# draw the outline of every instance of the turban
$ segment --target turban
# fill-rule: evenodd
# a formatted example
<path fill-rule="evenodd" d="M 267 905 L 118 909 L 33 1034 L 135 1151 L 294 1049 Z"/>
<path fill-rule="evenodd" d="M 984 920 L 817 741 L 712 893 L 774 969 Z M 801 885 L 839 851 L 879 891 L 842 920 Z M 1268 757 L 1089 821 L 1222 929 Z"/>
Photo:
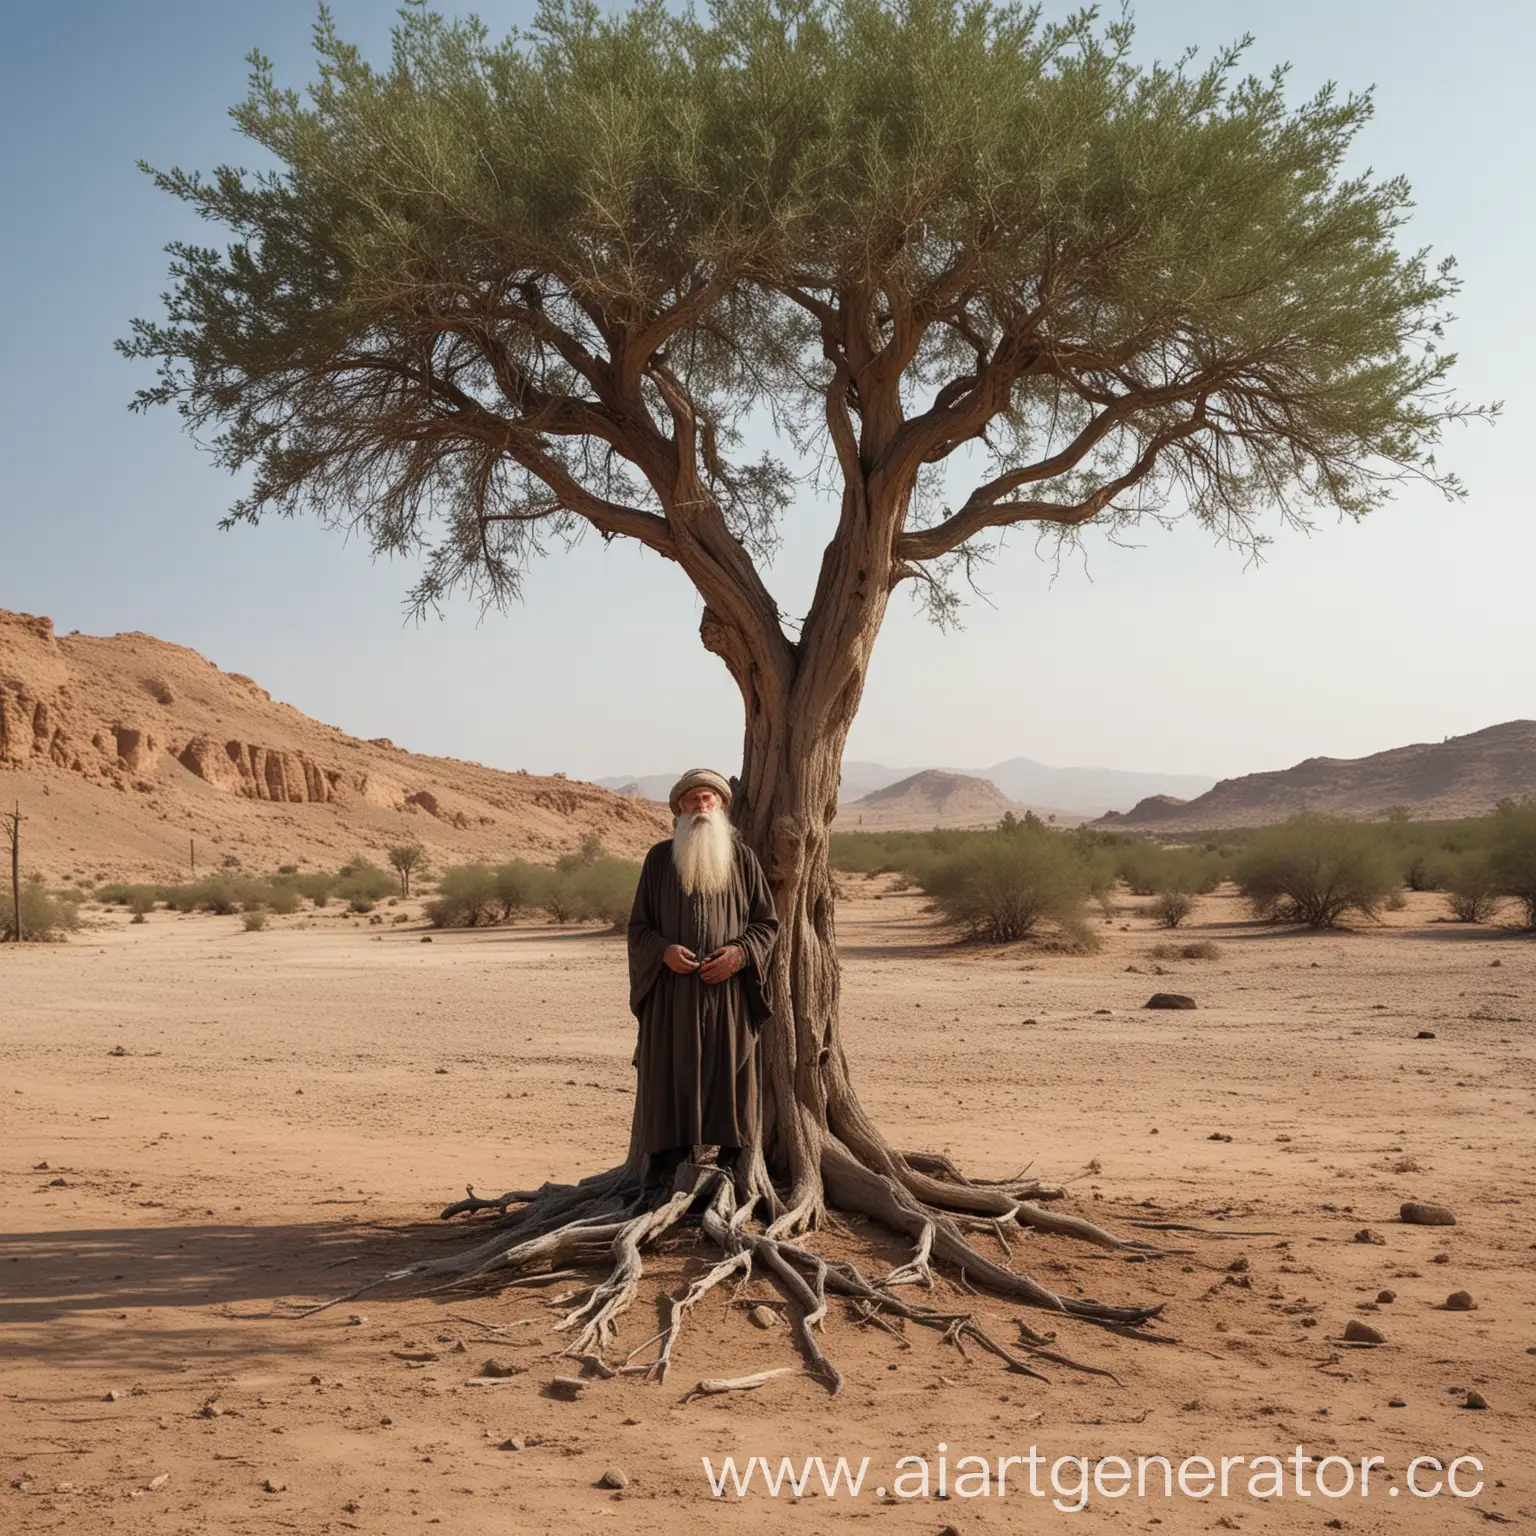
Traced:
<path fill-rule="evenodd" d="M 681 799 L 691 788 L 700 787 L 711 789 L 720 797 L 724 806 L 729 808 L 732 798 L 731 789 L 726 779 L 718 773 L 708 768 L 694 768 L 683 774 L 671 789 L 669 796 L 669 806 L 675 817 L 679 813 Z"/>

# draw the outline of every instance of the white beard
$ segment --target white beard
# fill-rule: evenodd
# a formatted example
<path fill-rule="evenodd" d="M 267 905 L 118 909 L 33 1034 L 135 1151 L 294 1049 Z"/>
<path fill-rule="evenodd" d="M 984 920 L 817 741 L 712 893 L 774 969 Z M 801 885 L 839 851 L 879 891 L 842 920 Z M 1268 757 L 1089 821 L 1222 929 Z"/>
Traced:
<path fill-rule="evenodd" d="M 727 889 L 733 871 L 734 831 L 723 810 L 692 813 L 680 813 L 675 821 L 672 843 L 674 866 L 684 891 L 689 894 L 713 895 Z"/>

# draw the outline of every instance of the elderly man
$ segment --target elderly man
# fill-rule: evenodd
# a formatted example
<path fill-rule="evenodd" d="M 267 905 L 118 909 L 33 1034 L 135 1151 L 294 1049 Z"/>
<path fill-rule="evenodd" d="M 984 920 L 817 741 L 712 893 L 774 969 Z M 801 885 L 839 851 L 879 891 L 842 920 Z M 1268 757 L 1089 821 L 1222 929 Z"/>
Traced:
<path fill-rule="evenodd" d="M 638 1020 L 636 1126 L 640 1147 L 649 1155 L 644 1182 L 653 1189 L 667 1182 L 695 1145 L 716 1146 L 723 1166 L 757 1133 L 759 1098 L 757 1036 L 772 1012 L 768 966 L 779 925 L 759 860 L 737 837 L 727 815 L 732 791 L 723 776 L 702 767 L 682 775 L 668 798 L 675 819 L 673 837 L 652 847 L 643 864 L 628 930 L 630 1005 Z"/>

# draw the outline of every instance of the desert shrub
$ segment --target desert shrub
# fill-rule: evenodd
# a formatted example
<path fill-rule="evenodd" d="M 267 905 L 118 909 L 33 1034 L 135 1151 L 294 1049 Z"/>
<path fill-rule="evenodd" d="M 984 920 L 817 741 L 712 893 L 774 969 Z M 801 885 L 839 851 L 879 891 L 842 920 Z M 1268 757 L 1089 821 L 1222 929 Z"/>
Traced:
<path fill-rule="evenodd" d="M 1116 873 L 1134 895 L 1145 896 L 1170 892 L 1188 894 L 1207 894 L 1217 888 L 1223 876 L 1225 860 L 1214 848 L 1164 847 L 1145 842 L 1136 842 L 1114 850 L 1106 850 Z"/>
<path fill-rule="evenodd" d="M 615 930 L 626 926 L 633 906 L 639 871 L 638 864 L 612 857 L 599 857 L 573 869 L 557 873 L 549 883 L 544 902 L 558 921 L 602 920 Z M 566 916 L 557 916 L 554 909 L 556 902 L 565 910 Z"/>
<path fill-rule="evenodd" d="M 1460 922 L 1479 924 L 1490 921 L 1499 907 L 1503 894 L 1487 856 L 1469 853 L 1456 861 L 1443 875 L 1447 904 L 1454 918 Z"/>
<path fill-rule="evenodd" d="M 1080 851 L 1063 836 L 1039 829 L 972 839 L 952 851 L 923 861 L 917 878 L 946 921 L 978 939 L 1007 943 L 1032 935 L 1043 922 L 1052 925 L 1081 947 L 1093 943 L 1084 912 L 1092 887 L 1092 871 Z"/>
<path fill-rule="evenodd" d="M 1157 895 L 1148 908 L 1149 913 L 1159 925 L 1171 929 L 1176 928 L 1190 916 L 1194 905 L 1193 898 L 1184 892 L 1173 890 L 1164 890 Z"/>
<path fill-rule="evenodd" d="M 240 883 L 226 875 L 220 875 L 198 882 L 190 888 L 192 897 L 192 907 L 183 910 L 205 910 L 220 915 L 232 914 L 242 905 L 245 893 Z"/>
<path fill-rule="evenodd" d="M 1150 957 L 1157 960 L 1194 959 L 1214 960 L 1220 957 L 1221 953 L 1220 947 L 1212 941 L 1206 940 L 1182 944 L 1162 942 L 1152 946 L 1149 952 Z"/>
<path fill-rule="evenodd" d="M 265 928 L 267 923 L 267 912 L 265 908 L 259 905 L 248 906 L 243 915 L 243 929 L 248 932 L 257 931 Z"/>
<path fill-rule="evenodd" d="M 1536 929 L 1536 800 L 1502 802 L 1493 817 L 1489 831 L 1489 866 L 1501 893 L 1514 899 L 1521 905 L 1525 927 Z"/>
<path fill-rule="evenodd" d="M 357 858 L 341 869 L 335 888 L 336 892 L 355 911 L 371 911 L 373 904 L 392 893 L 396 884 L 395 876 L 361 858 Z M 359 907 L 353 904 L 360 900 L 370 902 L 369 907 Z"/>
<path fill-rule="evenodd" d="M 493 871 L 483 863 L 450 867 L 440 874 L 436 896 L 425 904 L 426 917 L 434 927 L 483 926 L 497 922 L 501 913 L 501 905 L 497 895 Z"/>
<path fill-rule="evenodd" d="M 522 913 L 539 910 L 544 907 L 553 876 L 546 867 L 519 860 L 499 864 L 491 873 L 492 894 L 499 909 L 500 920 L 506 921 Z"/>
<path fill-rule="evenodd" d="M 294 887 L 300 896 L 309 899 L 317 909 L 326 906 L 335 893 L 340 877 L 332 873 L 320 872 L 300 874 L 294 881 Z"/>
<path fill-rule="evenodd" d="M 1374 917 L 1400 888 L 1400 874 L 1394 857 L 1375 829 L 1349 822 L 1304 815 L 1258 833 L 1239 856 L 1233 875 L 1258 918 L 1302 923 L 1315 929 L 1334 927 L 1347 912 Z"/>
<path fill-rule="evenodd" d="M 49 891 L 42 877 L 34 874 L 23 881 L 20 889 L 21 931 L 24 938 L 31 941 L 57 941 L 79 926 L 77 903 L 61 899 Z M 8 937 L 15 932 L 15 912 L 8 878 L 0 895 L 0 933 Z"/>
<path fill-rule="evenodd" d="M 153 888 L 145 886 L 133 888 L 125 903 L 133 915 L 133 922 L 144 922 L 148 913 L 153 910 L 157 903 L 157 894 Z"/>
<path fill-rule="evenodd" d="M 370 897 L 364 894 L 359 893 L 351 896 L 348 900 L 348 907 L 351 912 L 358 914 L 372 913 L 377 903 Z"/>
<path fill-rule="evenodd" d="M 299 872 L 298 866 L 293 864 L 280 865 L 277 872 L 279 876 L 296 876 Z"/>
<path fill-rule="evenodd" d="M 299 909 L 301 896 L 292 880 L 274 879 L 265 882 L 261 901 L 270 912 L 276 915 L 290 915 Z"/>

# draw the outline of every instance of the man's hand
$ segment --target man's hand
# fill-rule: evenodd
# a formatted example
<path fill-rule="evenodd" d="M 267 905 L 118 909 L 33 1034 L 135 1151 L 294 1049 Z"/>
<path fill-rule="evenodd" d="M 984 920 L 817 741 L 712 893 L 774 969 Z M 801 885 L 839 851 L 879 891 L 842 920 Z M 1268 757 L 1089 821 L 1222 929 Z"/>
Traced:
<path fill-rule="evenodd" d="M 666 948 L 663 955 L 663 961 L 670 970 L 681 975 L 689 975 L 699 970 L 700 963 L 692 951 L 679 944 L 673 944 Z"/>
<path fill-rule="evenodd" d="M 704 958 L 698 973 L 701 980 L 708 984 L 718 984 L 740 971 L 746 964 L 746 955 L 739 945 L 731 944 Z"/>

